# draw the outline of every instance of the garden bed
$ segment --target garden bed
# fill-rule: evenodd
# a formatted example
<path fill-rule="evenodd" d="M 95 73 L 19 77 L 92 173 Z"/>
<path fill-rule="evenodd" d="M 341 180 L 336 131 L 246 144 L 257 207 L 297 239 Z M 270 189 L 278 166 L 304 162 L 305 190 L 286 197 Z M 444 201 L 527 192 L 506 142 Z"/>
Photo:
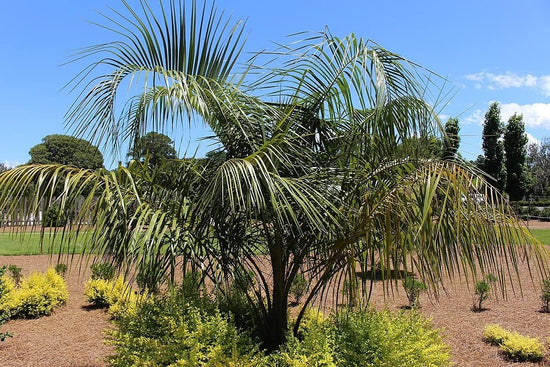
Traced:
<path fill-rule="evenodd" d="M 536 279 L 533 285 L 528 275 L 527 264 L 521 264 L 523 298 L 516 283 L 516 294 L 510 291 L 507 300 L 495 299 L 494 295 L 483 304 L 488 310 L 481 312 L 472 312 L 473 296 L 473 286 L 462 279 L 453 285 L 449 285 L 446 294 L 442 294 L 439 300 L 429 299 L 424 293 L 420 298 L 422 314 L 432 318 L 435 326 L 442 329 L 446 341 L 451 347 L 453 361 L 459 366 L 517 366 L 519 364 L 505 361 L 499 353 L 498 349 L 483 342 L 482 335 L 485 325 L 495 323 L 525 335 L 538 337 L 544 342 L 550 335 L 550 314 L 540 313 L 540 284 Z M 76 259 L 66 279 L 69 288 L 70 298 L 66 305 L 55 310 L 53 315 L 34 320 L 11 320 L 2 327 L 2 331 L 10 331 L 14 336 L 0 343 L 0 366 L 106 366 L 103 358 L 113 351 L 103 343 L 103 331 L 111 326 L 108 315 L 104 310 L 91 308 L 83 295 L 83 286 L 89 275 L 88 270 L 79 273 Z M 23 273 L 46 270 L 49 264 L 55 264 L 56 259 L 46 255 L 35 256 L 0 256 L 0 264 L 15 264 L 23 269 Z M 378 308 L 386 307 L 397 311 L 407 304 L 407 297 L 401 288 L 392 296 L 384 298 L 379 282 L 376 282 L 373 304 Z M 550 228 L 550 224 L 531 223 L 530 228 Z M 524 362 L 523 366 L 537 365 Z M 546 360 L 540 365 L 548 365 Z"/>

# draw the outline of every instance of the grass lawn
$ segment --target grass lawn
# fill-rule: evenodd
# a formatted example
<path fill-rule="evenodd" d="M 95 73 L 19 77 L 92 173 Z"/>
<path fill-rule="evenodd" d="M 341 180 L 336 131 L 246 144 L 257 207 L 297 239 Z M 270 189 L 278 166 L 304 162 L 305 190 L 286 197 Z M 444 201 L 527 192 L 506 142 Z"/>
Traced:
<path fill-rule="evenodd" d="M 531 229 L 531 232 L 535 238 L 537 238 L 542 244 L 546 245 L 550 245 L 550 229 Z"/>
<path fill-rule="evenodd" d="M 34 255 L 41 254 L 40 239 L 40 233 L 25 233 L 21 234 L 7 233 L 0 233 L 0 255 Z M 52 253 L 60 253 L 59 248 L 61 241 L 61 233 L 58 233 L 57 237 L 52 241 L 47 232 L 44 237 L 43 248 L 43 254 L 49 254 L 51 245 L 53 249 Z M 82 253 L 82 245 L 77 244 L 75 253 Z M 68 252 L 65 248 L 61 253 L 66 253 Z"/>
<path fill-rule="evenodd" d="M 24 233 L 23 235 L 10 233 L 0 233 L 0 255 L 34 255 L 41 254 L 40 247 L 40 233 Z M 43 247 L 43 253 L 48 255 L 50 246 L 53 246 L 53 253 L 60 253 L 59 248 L 61 237 L 61 233 L 52 241 L 48 234 L 46 232 Z M 531 232 L 539 241 L 545 245 L 550 245 L 550 229 L 532 229 Z M 82 244 L 77 244 L 75 253 L 82 253 Z M 61 253 L 67 253 L 66 249 Z"/>

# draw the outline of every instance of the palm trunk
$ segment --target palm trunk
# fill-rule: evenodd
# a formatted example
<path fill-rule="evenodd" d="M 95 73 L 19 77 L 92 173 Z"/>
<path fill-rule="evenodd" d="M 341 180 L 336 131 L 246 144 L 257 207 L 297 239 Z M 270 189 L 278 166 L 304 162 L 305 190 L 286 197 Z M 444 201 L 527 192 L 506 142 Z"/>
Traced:
<path fill-rule="evenodd" d="M 270 247 L 270 251 L 273 279 L 273 290 L 272 303 L 265 321 L 264 343 L 266 348 L 271 351 L 276 350 L 286 342 L 286 335 L 288 323 L 287 317 L 288 295 L 285 282 L 285 272 L 286 264 L 284 260 L 282 241 L 275 232 L 275 240 Z"/>

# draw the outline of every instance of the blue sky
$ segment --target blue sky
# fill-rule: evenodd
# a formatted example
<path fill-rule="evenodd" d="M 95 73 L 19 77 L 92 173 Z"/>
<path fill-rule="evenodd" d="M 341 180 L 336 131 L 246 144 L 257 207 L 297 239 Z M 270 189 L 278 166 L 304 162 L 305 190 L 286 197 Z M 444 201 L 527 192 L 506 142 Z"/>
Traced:
<path fill-rule="evenodd" d="M 338 1 L 282 0 L 275 1 L 219 0 L 216 5 L 234 17 L 247 19 L 247 51 L 252 52 L 272 47 L 274 42 L 285 42 L 285 35 L 301 31 L 320 31 L 327 25 L 334 35 L 343 36 L 351 33 L 374 40 L 386 48 L 426 67 L 449 80 L 454 87 L 454 97 L 442 112 L 444 118 L 458 115 L 461 127 L 461 152 L 466 159 L 474 159 L 481 151 L 481 123 L 491 101 L 500 101 L 502 119 L 506 120 L 515 112 L 523 113 L 527 131 L 532 139 L 541 139 L 550 135 L 550 2 L 543 0 L 509 1 L 484 0 L 442 1 L 402 1 L 380 2 L 342 0 Z M 64 125 L 64 115 L 76 97 L 63 87 L 86 63 L 63 65 L 78 48 L 112 40 L 112 35 L 89 22 L 102 20 L 96 11 L 109 12 L 108 7 L 121 8 L 119 1 L 22 0 L 6 2 L 0 14 L 0 30 L 2 50 L 0 61 L 0 129 L 0 161 L 14 166 L 29 160 L 28 150 L 48 134 L 71 133 Z M 193 134 L 177 140 L 180 151 L 194 146 L 203 129 L 195 125 Z M 110 167 L 112 159 L 106 154 L 106 165 Z M 200 150 L 208 150 L 203 141 Z M 128 0 L 136 5 L 138 0 Z"/>

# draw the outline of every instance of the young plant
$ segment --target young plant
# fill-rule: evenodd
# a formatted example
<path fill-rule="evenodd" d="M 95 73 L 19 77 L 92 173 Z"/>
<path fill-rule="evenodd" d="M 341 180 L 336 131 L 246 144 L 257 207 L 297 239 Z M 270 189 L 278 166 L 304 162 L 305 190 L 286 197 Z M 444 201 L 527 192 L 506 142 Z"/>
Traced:
<path fill-rule="evenodd" d="M 58 263 L 54 268 L 56 272 L 64 278 L 67 270 L 67 265 L 63 263 Z"/>
<path fill-rule="evenodd" d="M 409 303 L 410 308 L 419 308 L 419 299 L 420 293 L 427 290 L 426 284 L 418 280 L 413 276 L 406 276 L 403 280 L 403 286 L 405 290 Z"/>
<path fill-rule="evenodd" d="M 496 282 L 497 278 L 492 274 L 487 274 L 484 280 L 478 281 L 475 286 L 475 301 L 473 306 L 473 310 L 478 312 L 483 310 L 482 303 L 488 299 L 492 283 Z"/>
<path fill-rule="evenodd" d="M 550 278 L 548 278 L 543 280 L 542 285 L 542 292 L 541 296 L 542 306 L 542 312 L 546 313 L 550 312 Z"/>
<path fill-rule="evenodd" d="M 8 268 L 11 274 L 11 276 L 17 286 L 19 286 L 21 281 L 21 276 L 22 278 L 21 272 L 22 268 L 18 267 L 15 265 L 9 265 Z"/>
<path fill-rule="evenodd" d="M 299 304 L 301 298 L 304 294 L 307 289 L 307 281 L 303 274 L 299 273 L 297 273 L 290 287 L 290 294 L 294 296 L 295 298 L 295 304 Z"/>

